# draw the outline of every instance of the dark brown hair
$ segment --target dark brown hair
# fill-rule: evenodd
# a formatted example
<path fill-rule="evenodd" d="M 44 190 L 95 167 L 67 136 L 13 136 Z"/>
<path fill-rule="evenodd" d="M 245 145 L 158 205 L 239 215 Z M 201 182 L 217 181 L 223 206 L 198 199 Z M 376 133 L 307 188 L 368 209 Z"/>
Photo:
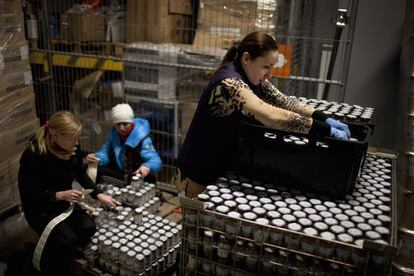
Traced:
<path fill-rule="evenodd" d="M 234 42 L 232 47 L 228 50 L 222 61 L 220 65 L 221 66 L 231 61 L 236 59 L 240 59 L 240 58 L 244 52 L 247 52 L 253 60 L 260 56 L 264 56 L 267 52 L 271 51 L 275 51 L 278 49 L 276 40 L 269 34 L 265 32 L 261 31 L 257 31 L 251 33 L 247 35 L 239 42 Z"/>

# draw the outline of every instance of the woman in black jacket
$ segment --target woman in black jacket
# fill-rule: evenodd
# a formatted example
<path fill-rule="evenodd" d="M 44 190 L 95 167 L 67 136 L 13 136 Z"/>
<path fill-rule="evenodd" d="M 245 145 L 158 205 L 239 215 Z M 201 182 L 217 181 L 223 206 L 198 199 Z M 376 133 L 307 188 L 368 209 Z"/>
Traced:
<path fill-rule="evenodd" d="M 112 197 L 99 190 L 86 173 L 80 149 L 78 145 L 78 138 L 82 127 L 80 122 L 73 113 L 66 111 L 61 111 L 54 114 L 48 122 L 38 130 L 35 136 L 30 141 L 28 147 L 21 156 L 18 182 L 24 213 L 29 224 L 40 236 L 50 221 L 64 212 L 71 210 L 69 217 L 57 224 L 49 235 L 40 260 L 40 269 L 47 274 L 56 275 L 68 271 L 70 260 L 78 253 L 77 248 L 85 245 L 96 231 L 96 227 L 92 219 L 74 203 L 78 202 L 82 195 L 81 191 L 72 188 L 72 184 L 75 179 L 85 188 L 94 190 L 91 195 L 99 200 L 108 207 L 116 207 L 115 202 Z"/>

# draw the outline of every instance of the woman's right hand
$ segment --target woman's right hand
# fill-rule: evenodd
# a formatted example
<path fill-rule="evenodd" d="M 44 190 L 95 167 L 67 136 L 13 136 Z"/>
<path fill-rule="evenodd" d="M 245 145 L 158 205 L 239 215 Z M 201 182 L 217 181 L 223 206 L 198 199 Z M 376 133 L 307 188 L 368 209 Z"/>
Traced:
<path fill-rule="evenodd" d="M 87 155 L 86 158 L 86 159 L 89 164 L 92 163 L 98 162 L 99 160 L 96 156 L 95 154 L 91 153 Z"/>
<path fill-rule="evenodd" d="M 78 190 L 74 189 L 70 189 L 72 190 L 68 190 L 56 192 L 56 201 L 66 201 L 71 203 L 75 203 L 79 201 L 80 197 L 82 196 L 82 192 Z"/>

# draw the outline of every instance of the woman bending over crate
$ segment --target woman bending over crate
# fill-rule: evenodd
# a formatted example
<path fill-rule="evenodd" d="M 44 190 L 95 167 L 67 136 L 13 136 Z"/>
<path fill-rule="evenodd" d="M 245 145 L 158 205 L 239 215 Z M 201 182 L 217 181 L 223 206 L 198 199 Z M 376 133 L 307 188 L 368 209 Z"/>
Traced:
<path fill-rule="evenodd" d="M 278 49 L 276 41 L 271 35 L 261 31 L 248 34 L 240 42 L 236 42 L 227 52 L 218 68 L 209 82 L 201 97 L 196 111 L 186 137 L 179 154 L 178 165 L 173 181 L 179 191 L 185 191 L 188 197 L 192 197 L 203 191 L 206 185 L 213 182 L 235 163 L 237 155 L 237 130 L 242 119 L 258 121 L 266 127 L 299 133 L 333 137 L 337 139 L 346 140 L 350 139 L 350 133 L 347 125 L 327 117 L 324 113 L 288 97 L 272 85 L 270 81 L 272 69 L 278 60 Z"/>

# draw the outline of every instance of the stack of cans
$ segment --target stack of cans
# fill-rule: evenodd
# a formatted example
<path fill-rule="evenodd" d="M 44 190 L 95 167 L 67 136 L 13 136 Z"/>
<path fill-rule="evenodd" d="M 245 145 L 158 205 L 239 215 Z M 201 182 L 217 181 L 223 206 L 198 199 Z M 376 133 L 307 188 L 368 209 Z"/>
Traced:
<path fill-rule="evenodd" d="M 300 97 L 290 96 L 291 97 L 299 100 L 304 103 L 313 107 L 318 110 L 322 111 L 331 117 L 336 118 L 343 121 L 352 122 L 359 122 L 372 123 L 374 111 L 374 108 L 370 107 L 362 107 L 358 105 L 351 105 L 344 103 L 331 102 L 324 100 L 308 99 L 304 97 Z"/>
<path fill-rule="evenodd" d="M 392 160 L 368 154 L 353 192 L 343 200 L 337 200 L 302 191 L 278 184 L 255 181 L 229 173 L 226 177 L 219 177 L 215 184 L 206 187 L 206 191 L 198 196 L 198 200 L 204 202 L 205 209 L 212 212 L 203 212 L 186 207 L 183 219 L 184 225 L 194 233 L 187 242 L 193 245 L 189 252 L 202 252 L 202 259 L 206 259 L 206 265 L 193 262 L 190 270 L 202 269 L 204 273 L 223 274 L 238 271 L 242 268 L 250 272 L 261 271 L 267 273 L 275 273 L 289 265 L 294 270 L 303 269 L 313 273 L 319 270 L 328 270 L 335 269 L 331 262 L 322 262 L 319 258 L 338 261 L 346 265 L 340 268 L 342 272 L 355 269 L 364 269 L 369 259 L 366 251 L 362 250 L 364 240 L 369 240 L 384 245 L 390 245 L 393 240 L 391 236 L 392 228 Z M 376 257 L 374 266 L 384 268 L 389 262 L 389 258 Z M 248 251 L 254 252 L 253 259 L 249 259 Z M 315 259 L 305 254 L 311 254 L 319 257 Z M 198 251 L 196 239 L 200 240 Z M 292 253 L 293 251 L 307 253 L 303 254 Z M 230 270 L 223 272 L 224 267 Z M 264 258 L 265 252 L 269 259 Z M 207 249 L 211 247 L 217 251 Z"/>
<path fill-rule="evenodd" d="M 134 216 L 131 214 L 119 215 L 115 218 L 111 220 L 97 217 L 98 221 L 98 230 L 93 237 L 91 242 L 85 249 L 84 254 L 90 267 L 95 267 L 96 265 L 108 272 L 115 275 L 157 275 L 162 272 L 175 263 L 176 256 L 181 242 L 181 226 L 175 223 L 144 211 L 142 215 L 141 224 L 136 224 Z"/>

